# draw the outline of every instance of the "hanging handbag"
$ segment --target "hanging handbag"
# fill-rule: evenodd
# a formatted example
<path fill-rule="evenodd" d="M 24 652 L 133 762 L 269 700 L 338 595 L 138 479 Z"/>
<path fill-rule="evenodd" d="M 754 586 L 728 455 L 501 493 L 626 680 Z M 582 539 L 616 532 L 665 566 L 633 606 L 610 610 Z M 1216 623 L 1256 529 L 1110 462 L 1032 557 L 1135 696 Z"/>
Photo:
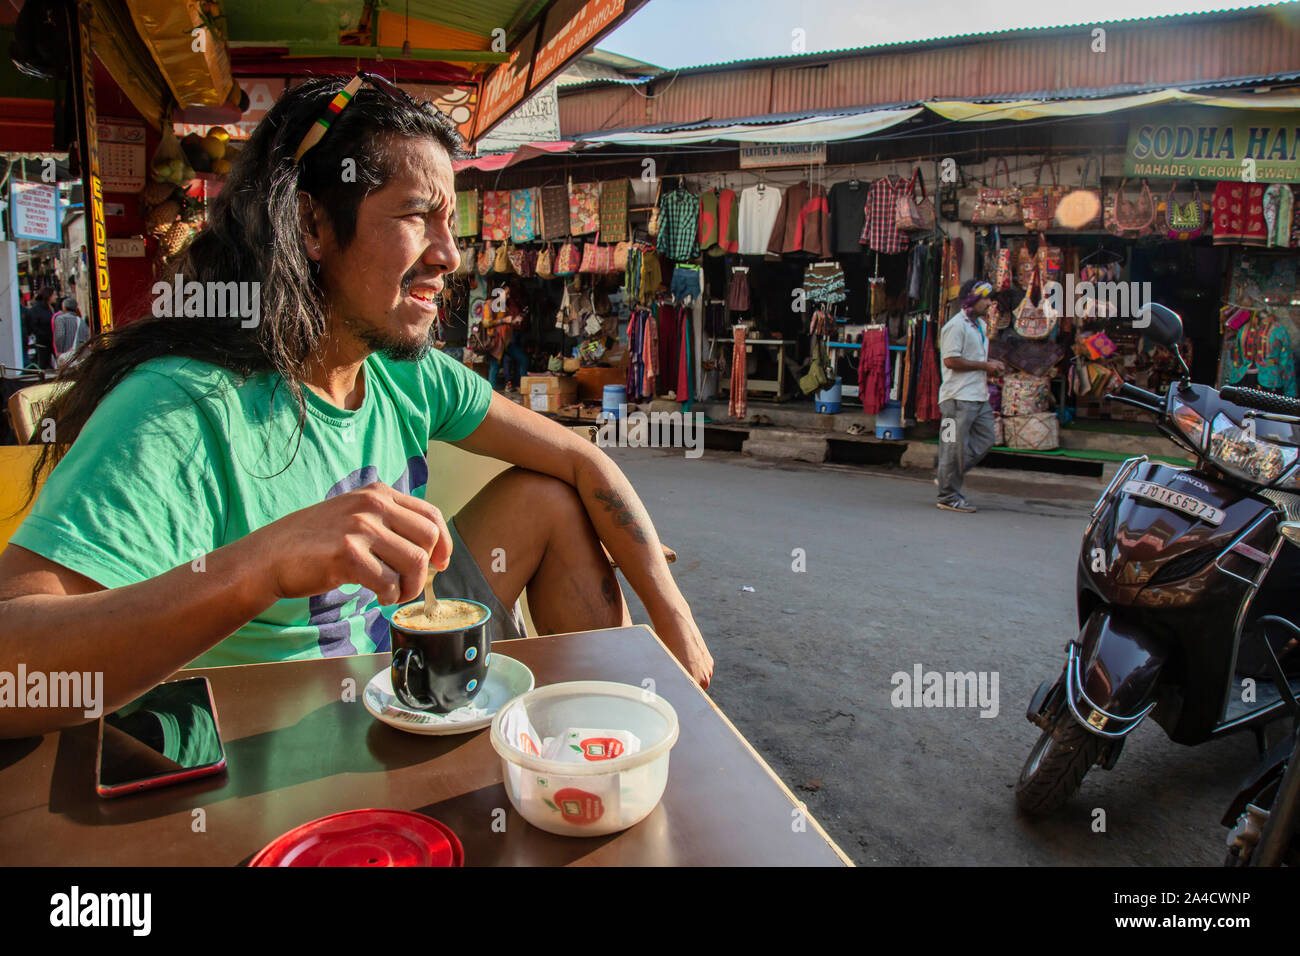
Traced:
<path fill-rule="evenodd" d="M 825 390 L 834 384 L 835 378 L 825 338 L 814 335 L 810 351 L 810 366 L 808 372 L 799 379 L 800 388 L 804 394 L 810 394 L 815 391 Z"/>
<path fill-rule="evenodd" d="M 662 180 L 656 178 L 656 186 L 655 195 L 652 204 L 651 214 L 647 227 L 647 232 L 651 238 L 657 238 L 660 228 L 660 196 L 662 184 Z"/>
<path fill-rule="evenodd" d="M 996 263 L 993 273 L 992 283 L 994 292 L 1008 291 L 1012 286 L 1013 280 L 1011 261 L 1011 248 L 998 248 L 996 252 Z"/>
<path fill-rule="evenodd" d="M 527 250 L 519 246 L 510 246 L 507 254 L 509 265 L 514 272 L 521 276 L 527 276 Z"/>
<path fill-rule="evenodd" d="M 1056 329 L 1059 319 L 1059 312 L 1052 307 L 1049 297 L 1042 294 L 1040 281 L 1036 275 L 1032 284 L 1022 301 L 1015 311 L 1014 327 L 1017 334 L 1026 339 L 1043 339 L 1049 337 Z M 1033 297 L 1036 290 L 1039 294 L 1039 301 L 1035 304 Z"/>
<path fill-rule="evenodd" d="M 600 235 L 597 231 L 593 241 L 586 243 L 583 249 L 579 271 L 585 273 L 598 273 L 604 271 L 601 267 L 603 257 L 602 248 L 599 242 Z"/>
<path fill-rule="evenodd" d="M 570 232 L 575 235 L 582 235 L 599 231 L 599 183 L 595 182 L 569 183 Z"/>
<path fill-rule="evenodd" d="M 1127 180 L 1121 181 L 1112 202 L 1107 206 L 1106 229 L 1114 235 L 1132 238 L 1152 234 L 1155 210 L 1149 187 L 1144 178 L 1142 182 L 1142 189 L 1136 202 L 1125 199 L 1124 190 Z"/>
<path fill-rule="evenodd" d="M 941 184 L 938 191 L 937 211 L 940 218 L 946 221 L 959 221 L 961 214 L 961 200 L 960 193 L 966 186 L 964 172 L 958 167 L 959 182 L 948 184 Z"/>
<path fill-rule="evenodd" d="M 575 243 L 566 240 L 561 246 L 555 258 L 553 266 L 554 276 L 567 276 L 577 274 L 581 261 L 581 254 Z"/>
<path fill-rule="evenodd" d="M 988 332 L 991 338 L 998 332 L 1010 327 L 1012 320 L 1012 315 L 1001 310 L 996 300 L 994 300 L 985 316 Z"/>
<path fill-rule="evenodd" d="M 485 242 L 478 252 L 476 265 L 478 274 L 485 275 L 492 271 L 496 256 L 496 250 L 491 242 Z"/>
<path fill-rule="evenodd" d="M 1051 228 L 1059 201 L 1066 191 L 1060 186 L 1055 167 L 1046 156 L 1040 163 L 1035 176 L 1035 185 L 1027 190 L 1021 198 L 1021 209 L 1022 221 L 1029 231 L 1044 232 Z M 1041 185 L 1041 171 L 1044 165 L 1048 167 L 1052 177 L 1052 186 Z"/>
<path fill-rule="evenodd" d="M 1172 240 L 1189 240 L 1198 238 L 1204 230 L 1204 213 L 1199 187 L 1193 184 L 1193 197 L 1191 201 L 1180 205 L 1175 199 L 1176 184 L 1171 188 L 1166 201 L 1166 237 Z"/>
<path fill-rule="evenodd" d="M 540 225 L 540 238 L 544 240 L 559 240 L 570 234 L 570 220 L 568 191 L 566 185 L 541 186 L 540 199 L 541 220 Z"/>
<path fill-rule="evenodd" d="M 554 257 L 553 247 L 549 244 L 539 252 L 535 268 L 535 273 L 537 277 L 544 279 L 551 279 L 555 277 L 553 265 Z"/>
<path fill-rule="evenodd" d="M 613 266 L 611 271 L 618 272 L 626 271 L 628 256 L 632 244 L 627 240 L 618 242 L 614 247 L 613 252 Z"/>
<path fill-rule="evenodd" d="M 493 265 L 493 271 L 498 273 L 507 274 L 512 271 L 510 259 L 510 251 L 512 247 L 509 243 L 498 244 L 495 254 Z"/>
<path fill-rule="evenodd" d="M 972 216 L 972 222 L 978 224 L 1013 224 L 1021 222 L 1020 199 L 1020 190 L 1010 184 L 1010 173 L 1005 158 L 999 158 L 995 163 L 990 185 L 979 190 L 978 197 Z M 999 162 L 1007 183 L 1002 187 L 997 186 Z"/>
<path fill-rule="evenodd" d="M 1060 278 L 1063 262 L 1063 251 L 1061 247 L 1040 242 L 1034 258 L 1035 266 L 1044 281 L 1056 281 Z"/>
<path fill-rule="evenodd" d="M 1037 270 L 1034 257 L 1029 251 L 1027 243 L 1021 243 L 1017 245 L 1015 259 L 1015 284 L 1024 289 L 1028 290 L 1033 284 Z"/>
<path fill-rule="evenodd" d="M 477 189 L 458 191 L 456 195 L 456 224 L 458 237 L 473 237 L 478 235 L 480 231 L 479 206 L 479 193 Z"/>
<path fill-rule="evenodd" d="M 511 231 L 511 203 L 509 191 L 487 190 L 483 195 L 481 229 L 482 238 L 491 241 L 502 241 L 509 238 Z"/>
<path fill-rule="evenodd" d="M 936 226 L 935 212 L 933 204 L 927 197 L 921 170 L 916 167 L 906 188 L 897 198 L 895 222 L 896 228 L 903 231 L 933 231 Z M 919 184 L 920 190 L 920 200 L 916 196 L 916 189 Z"/>
<path fill-rule="evenodd" d="M 1102 167 L 1100 157 L 1092 155 L 1087 158 L 1081 172 L 1080 187 L 1067 192 L 1057 204 L 1055 218 L 1058 225 L 1068 229 L 1084 229 L 1100 225 L 1102 220 L 1103 198 L 1101 183 Z M 1088 172 L 1095 167 L 1096 173 L 1096 188 L 1088 186 Z"/>
<path fill-rule="evenodd" d="M 460 258 L 455 273 L 459 275 L 469 275 L 473 273 L 476 262 L 477 255 L 477 251 L 473 243 L 459 243 L 458 248 Z"/>

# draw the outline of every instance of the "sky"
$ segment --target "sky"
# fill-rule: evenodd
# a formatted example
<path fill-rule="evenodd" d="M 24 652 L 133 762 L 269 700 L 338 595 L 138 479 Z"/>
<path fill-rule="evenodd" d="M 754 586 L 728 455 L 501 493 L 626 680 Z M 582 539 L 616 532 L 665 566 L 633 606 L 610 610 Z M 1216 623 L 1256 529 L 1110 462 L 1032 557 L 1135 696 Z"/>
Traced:
<path fill-rule="evenodd" d="M 1086 3 L 1069 4 L 998 0 L 875 0 L 650 0 L 630 19 L 599 43 L 599 48 L 671 69 L 740 59 L 808 53 L 893 42 L 904 42 L 960 34 L 1238 8 L 1259 5 L 1256 0 L 1090 0 Z M 803 30 L 804 49 L 796 52 L 797 30 Z"/>

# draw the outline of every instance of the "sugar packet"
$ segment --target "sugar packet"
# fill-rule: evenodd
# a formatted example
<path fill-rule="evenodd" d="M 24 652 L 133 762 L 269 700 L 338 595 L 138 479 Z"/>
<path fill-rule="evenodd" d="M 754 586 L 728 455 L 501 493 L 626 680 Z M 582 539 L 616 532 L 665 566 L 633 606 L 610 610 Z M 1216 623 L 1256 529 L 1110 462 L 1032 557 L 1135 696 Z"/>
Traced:
<path fill-rule="evenodd" d="M 581 763 L 602 761 L 640 752 L 641 742 L 635 734 L 625 730 L 585 728 L 568 728 L 562 733 L 546 741 L 542 753 L 544 759 L 573 763 Z"/>

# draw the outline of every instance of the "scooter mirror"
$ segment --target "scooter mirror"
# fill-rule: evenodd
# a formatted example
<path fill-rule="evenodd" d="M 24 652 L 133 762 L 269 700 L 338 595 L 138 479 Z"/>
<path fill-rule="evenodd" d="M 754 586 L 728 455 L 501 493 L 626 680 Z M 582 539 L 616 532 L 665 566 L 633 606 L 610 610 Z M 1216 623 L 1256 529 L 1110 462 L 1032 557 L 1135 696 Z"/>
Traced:
<path fill-rule="evenodd" d="M 1183 324 L 1179 315 L 1167 307 L 1154 302 L 1138 308 L 1137 317 L 1133 327 L 1149 340 L 1166 348 L 1175 348 L 1182 340 L 1184 336 Z"/>

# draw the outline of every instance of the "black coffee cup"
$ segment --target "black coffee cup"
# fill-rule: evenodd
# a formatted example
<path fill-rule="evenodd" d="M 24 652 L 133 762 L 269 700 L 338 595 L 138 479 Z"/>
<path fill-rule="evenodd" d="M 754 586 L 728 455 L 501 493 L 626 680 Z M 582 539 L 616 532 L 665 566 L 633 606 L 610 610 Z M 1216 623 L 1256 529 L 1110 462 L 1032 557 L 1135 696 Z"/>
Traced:
<path fill-rule="evenodd" d="M 399 607 L 384 613 L 390 625 L 391 657 L 390 675 L 393 691 L 398 700 L 408 708 L 445 714 L 470 702 L 482 688 L 488 667 L 489 649 L 488 625 L 491 615 L 490 609 L 479 602 L 455 599 L 481 608 L 483 619 L 469 626 L 444 630 L 417 629 L 401 625 L 394 619 Z M 423 604 L 421 598 L 411 604 Z"/>

